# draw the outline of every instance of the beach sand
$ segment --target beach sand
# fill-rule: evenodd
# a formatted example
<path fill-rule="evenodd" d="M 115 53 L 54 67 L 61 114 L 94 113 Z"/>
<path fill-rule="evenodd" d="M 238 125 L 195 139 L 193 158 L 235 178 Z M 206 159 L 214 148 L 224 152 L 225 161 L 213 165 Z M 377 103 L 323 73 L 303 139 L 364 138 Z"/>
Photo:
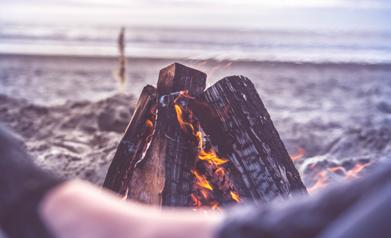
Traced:
<path fill-rule="evenodd" d="M 27 148 L 39 165 L 59 175 L 69 178 L 81 178 L 101 185 L 122 133 L 130 119 L 138 96 L 145 84 L 155 85 L 160 69 L 175 61 L 194 67 L 208 73 L 208 86 L 225 76 L 234 75 L 244 75 L 250 78 L 255 85 L 279 132 L 289 152 L 293 155 L 302 148 L 305 152 L 303 157 L 295 162 L 309 188 L 313 186 L 320 171 L 341 165 L 347 172 L 358 164 L 368 164 L 381 159 L 389 159 L 391 154 L 391 65 L 341 64 L 305 64 L 274 62 L 255 62 L 205 61 L 161 59 L 128 59 L 128 78 L 125 95 L 118 95 L 118 83 L 112 77 L 117 62 L 115 58 L 69 57 L 59 56 L 18 56 L 2 55 L 0 59 L 0 121 L 13 129 L 25 138 Z M 335 173 L 329 180 L 345 177 L 347 173 Z"/>

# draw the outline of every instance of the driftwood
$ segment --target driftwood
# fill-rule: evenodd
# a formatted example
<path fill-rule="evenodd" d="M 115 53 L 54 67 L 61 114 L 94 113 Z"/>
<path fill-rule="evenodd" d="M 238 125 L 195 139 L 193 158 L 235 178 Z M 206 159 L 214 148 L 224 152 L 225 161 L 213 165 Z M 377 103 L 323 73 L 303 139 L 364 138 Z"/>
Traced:
<path fill-rule="evenodd" d="M 238 190 L 241 197 L 264 201 L 269 201 L 277 197 L 285 198 L 296 192 L 306 192 L 305 187 L 278 134 L 265 107 L 262 102 L 254 86 L 249 79 L 242 76 L 233 76 L 224 78 L 209 88 L 203 93 L 201 102 L 195 100 L 189 105 L 198 117 L 203 128 L 218 151 L 220 155 L 230 160 L 233 166 L 229 168 L 232 180 Z"/>
<path fill-rule="evenodd" d="M 206 78 L 206 74 L 179 64 L 175 63 L 161 70 L 159 76 L 157 87 L 158 99 L 159 101 L 157 119 L 153 138 L 142 161 L 136 165 L 135 172 L 129 185 L 129 198 L 135 199 L 146 203 L 167 206 L 190 206 L 190 195 L 194 178 L 190 171 L 194 166 L 197 151 L 194 144 L 183 132 L 178 123 L 173 105 L 173 101 L 179 91 L 187 90 L 190 96 L 198 97 L 205 88 Z"/>
<path fill-rule="evenodd" d="M 142 91 L 132 118 L 118 146 L 117 150 L 107 173 L 103 186 L 106 188 L 125 196 L 127 194 L 128 182 L 132 175 L 133 169 L 137 161 L 141 159 L 149 140 L 151 139 L 156 108 L 156 90 L 153 86 L 147 85 Z"/>

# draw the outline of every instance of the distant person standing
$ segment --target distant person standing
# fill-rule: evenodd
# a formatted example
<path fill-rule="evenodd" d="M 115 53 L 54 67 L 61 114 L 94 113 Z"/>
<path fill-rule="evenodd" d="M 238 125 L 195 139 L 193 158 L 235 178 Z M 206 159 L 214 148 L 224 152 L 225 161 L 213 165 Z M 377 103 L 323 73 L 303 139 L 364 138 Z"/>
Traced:
<path fill-rule="evenodd" d="M 120 32 L 118 36 L 118 48 L 119 52 L 118 65 L 118 69 L 114 74 L 115 78 L 119 81 L 119 87 L 120 93 L 124 93 L 125 91 L 126 75 L 126 66 L 127 62 L 126 57 L 125 32 L 125 28 L 121 26 Z"/>

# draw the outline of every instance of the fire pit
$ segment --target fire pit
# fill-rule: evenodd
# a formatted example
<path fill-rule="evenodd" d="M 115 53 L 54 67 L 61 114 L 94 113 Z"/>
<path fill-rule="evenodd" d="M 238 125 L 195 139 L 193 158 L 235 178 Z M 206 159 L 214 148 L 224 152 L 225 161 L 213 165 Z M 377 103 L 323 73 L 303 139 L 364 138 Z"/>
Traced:
<path fill-rule="evenodd" d="M 279 197 L 288 198 L 295 193 L 306 193 L 306 189 L 254 86 L 248 78 L 241 76 L 232 76 L 224 78 L 204 91 L 206 82 L 206 73 L 175 63 L 160 71 L 157 87 L 147 85 L 142 91 L 133 116 L 118 147 L 109 169 L 103 186 L 126 197 L 146 203 L 162 206 L 183 206 L 199 208 L 208 207 L 216 209 L 228 204 L 250 201 L 263 202 Z"/>

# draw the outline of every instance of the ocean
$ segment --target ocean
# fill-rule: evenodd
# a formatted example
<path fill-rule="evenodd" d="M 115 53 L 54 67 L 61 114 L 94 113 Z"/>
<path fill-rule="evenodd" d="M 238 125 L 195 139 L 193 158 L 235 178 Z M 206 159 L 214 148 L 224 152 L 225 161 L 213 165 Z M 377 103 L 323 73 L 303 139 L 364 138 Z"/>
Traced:
<path fill-rule="evenodd" d="M 126 52 L 129 57 L 205 59 L 262 61 L 307 62 L 321 63 L 326 62 L 346 62 L 351 63 L 386 64 L 391 63 L 391 7 L 387 1 L 278 1 L 286 4 L 268 4 L 264 1 L 209 1 L 193 0 L 189 1 L 171 0 L 138 0 L 130 2 L 118 0 L 112 1 L 90 0 L 86 1 L 66 0 L 33 0 L 29 1 L 17 0 L 13 1 L 3 0 L 0 4 L 0 54 L 67 55 L 104 57 L 117 55 L 117 36 L 121 26 L 126 27 Z"/>

